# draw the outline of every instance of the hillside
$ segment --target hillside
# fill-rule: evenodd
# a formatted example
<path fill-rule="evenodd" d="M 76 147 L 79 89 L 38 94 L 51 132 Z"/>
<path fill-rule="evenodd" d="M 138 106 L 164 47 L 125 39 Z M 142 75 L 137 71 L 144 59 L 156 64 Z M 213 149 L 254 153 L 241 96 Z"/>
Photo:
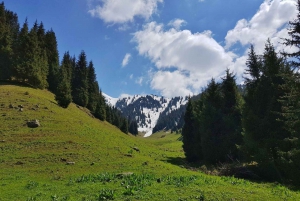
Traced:
<path fill-rule="evenodd" d="M 0 200 L 113 200 L 249 200 L 300 200 L 300 193 L 279 185 L 270 183 L 257 183 L 230 177 L 219 177 L 206 175 L 198 171 L 194 171 L 184 168 L 184 156 L 178 134 L 157 133 L 147 138 L 139 138 L 124 134 L 115 127 L 106 122 L 102 122 L 92 117 L 87 110 L 72 104 L 66 109 L 59 107 L 54 99 L 54 95 L 46 90 L 38 90 L 22 86 L 0 85 L 0 119 L 1 123 L 0 136 Z M 28 128 L 26 122 L 36 119 L 40 121 L 41 126 L 37 128 Z"/>

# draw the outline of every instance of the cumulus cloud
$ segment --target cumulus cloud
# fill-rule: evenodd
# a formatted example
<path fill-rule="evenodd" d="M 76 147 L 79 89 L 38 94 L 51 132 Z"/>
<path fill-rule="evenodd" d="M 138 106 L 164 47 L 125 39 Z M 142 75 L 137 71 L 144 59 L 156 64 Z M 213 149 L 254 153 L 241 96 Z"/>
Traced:
<path fill-rule="evenodd" d="M 181 19 L 174 19 L 176 20 L 172 20 L 171 23 L 170 21 L 168 25 L 173 27 L 177 30 L 179 30 L 181 27 L 182 26 L 186 24 L 186 21 Z"/>
<path fill-rule="evenodd" d="M 286 28 L 287 22 L 292 20 L 296 17 L 297 13 L 296 4 L 296 0 L 265 0 L 261 5 L 257 12 L 250 20 L 242 19 L 238 21 L 234 29 L 228 31 L 227 35 L 225 39 L 226 44 L 225 48 L 231 48 L 234 44 L 239 43 L 243 46 L 253 44 L 255 48 L 258 53 L 262 53 L 264 49 L 265 43 L 269 37 L 278 52 L 279 51 L 286 47 L 282 46 L 282 38 L 288 38 L 288 32 Z"/>
<path fill-rule="evenodd" d="M 127 66 L 131 57 L 131 54 L 127 53 L 124 57 L 124 58 L 122 62 L 122 67 L 123 67 Z"/>
<path fill-rule="evenodd" d="M 164 1 L 162 0 L 100 0 L 102 1 L 101 5 L 97 5 L 88 11 L 93 17 L 98 17 L 107 23 L 121 23 L 132 22 L 136 16 L 138 16 L 147 19 L 154 13 L 156 12 L 158 3 L 162 3 Z M 92 7 L 90 2 L 90 7 Z"/>
<path fill-rule="evenodd" d="M 250 44 L 254 44 L 257 53 L 262 54 L 266 41 L 269 37 L 277 50 L 288 49 L 281 44 L 283 38 L 288 38 L 287 26 L 287 22 L 293 20 L 297 15 L 296 0 L 265 0 L 261 5 L 256 14 L 250 20 L 242 19 L 237 22 L 235 27 L 227 33 L 224 46 L 220 45 L 213 37 L 212 31 L 208 30 L 202 32 L 194 33 L 188 30 L 180 30 L 180 28 L 186 21 L 174 18 L 168 25 L 173 27 L 167 30 L 164 25 L 156 22 L 148 22 L 141 30 L 134 33 L 133 40 L 139 53 L 150 60 L 156 67 L 149 75 L 151 88 L 161 93 L 161 95 L 169 97 L 181 95 L 190 95 L 199 93 L 202 87 L 206 86 L 208 81 L 213 77 L 217 79 L 224 74 L 227 67 L 237 75 L 237 82 L 241 83 L 243 80 L 242 76 L 245 69 L 245 64 L 248 57 L 244 49 L 234 49 L 237 43 L 246 48 Z"/>
<path fill-rule="evenodd" d="M 194 92 L 199 92 L 201 86 L 205 85 L 207 81 L 212 77 L 218 76 L 225 71 L 226 68 L 230 66 L 235 55 L 230 52 L 225 52 L 224 48 L 213 39 L 210 31 L 205 31 L 201 33 L 192 33 L 188 30 L 177 30 L 173 28 L 165 30 L 163 25 L 155 22 L 150 22 L 144 26 L 143 30 L 134 33 L 134 40 L 137 44 L 137 49 L 140 55 L 142 55 L 148 58 L 154 63 L 158 70 L 157 72 L 152 73 L 151 87 L 156 90 L 160 91 L 162 95 L 166 96 L 185 95 L 189 95 Z"/>

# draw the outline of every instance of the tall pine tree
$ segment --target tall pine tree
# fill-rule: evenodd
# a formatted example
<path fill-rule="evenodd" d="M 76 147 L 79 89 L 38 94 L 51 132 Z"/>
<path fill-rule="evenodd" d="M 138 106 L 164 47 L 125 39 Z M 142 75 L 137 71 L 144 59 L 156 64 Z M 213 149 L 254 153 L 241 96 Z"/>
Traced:
<path fill-rule="evenodd" d="M 75 103 L 81 106 L 86 107 L 88 103 L 88 82 L 87 75 L 88 71 L 87 68 L 87 64 L 86 55 L 84 51 L 83 50 L 80 54 L 76 63 L 76 67 L 75 67 L 72 85 L 72 96 L 74 103 Z"/>
<path fill-rule="evenodd" d="M 47 81 L 49 85 L 49 90 L 55 93 L 57 87 L 57 83 L 59 82 L 58 78 L 59 64 L 59 57 L 57 43 L 55 32 L 51 29 L 51 30 L 46 32 L 44 40 L 46 53 L 47 54 L 48 70 L 49 72 L 47 77 Z"/>
<path fill-rule="evenodd" d="M 98 83 L 96 79 L 96 75 L 94 66 L 92 61 L 90 61 L 88 67 L 87 71 L 88 71 L 87 77 L 88 85 L 88 101 L 87 108 L 94 113 L 95 113 L 96 109 L 98 103 L 101 102 L 100 97 L 101 99 L 99 92 L 100 92 Z M 101 105 L 100 107 L 102 107 Z"/>
<path fill-rule="evenodd" d="M 58 78 L 57 89 L 55 95 L 55 99 L 57 100 L 58 104 L 64 108 L 67 108 L 70 103 L 72 102 L 71 87 L 71 72 L 70 72 L 72 69 L 72 60 L 68 52 L 67 51 L 64 55 L 61 66 L 59 72 L 59 74 L 57 74 Z"/>
<path fill-rule="evenodd" d="M 189 99 L 185 113 L 184 120 L 185 122 L 182 130 L 182 134 L 183 138 L 182 137 L 183 145 L 183 150 L 184 150 L 187 161 L 192 162 L 198 161 L 201 157 L 200 158 L 201 153 L 198 151 L 202 149 L 201 148 L 197 142 L 197 133 L 198 133 L 196 124 L 196 120 L 195 109 L 194 104 L 190 98 Z"/>

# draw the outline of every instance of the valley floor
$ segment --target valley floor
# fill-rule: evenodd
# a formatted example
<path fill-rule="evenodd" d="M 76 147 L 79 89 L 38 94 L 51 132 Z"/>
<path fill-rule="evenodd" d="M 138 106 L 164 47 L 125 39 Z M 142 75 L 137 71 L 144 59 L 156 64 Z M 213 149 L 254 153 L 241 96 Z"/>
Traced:
<path fill-rule="evenodd" d="M 60 108 L 54 100 L 54 95 L 48 92 L 25 87 L 6 85 L 0 85 L 0 200 L 42 200 L 87 200 L 238 200 L 300 200 L 300 190 L 292 190 L 278 184 L 270 183 L 257 183 L 231 177 L 222 177 L 206 175 L 198 171 L 189 170 L 177 164 L 185 163 L 179 134 L 161 133 L 155 134 L 148 138 L 135 137 L 121 133 L 118 129 L 106 122 L 102 122 L 92 117 L 85 109 L 72 104 L 66 109 Z M 37 118 L 42 125 L 37 128 L 28 128 L 26 123 Z"/>

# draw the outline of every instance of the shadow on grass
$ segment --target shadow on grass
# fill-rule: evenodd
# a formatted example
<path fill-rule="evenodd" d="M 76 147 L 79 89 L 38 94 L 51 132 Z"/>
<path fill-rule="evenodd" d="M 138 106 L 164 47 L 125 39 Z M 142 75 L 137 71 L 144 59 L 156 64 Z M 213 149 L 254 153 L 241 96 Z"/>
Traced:
<path fill-rule="evenodd" d="M 295 191 L 300 191 L 300 185 L 295 185 L 290 182 L 286 181 L 279 181 L 274 178 L 270 177 L 266 177 L 266 173 L 256 166 L 250 165 L 246 166 L 240 163 L 228 163 L 220 164 L 222 163 L 216 165 L 206 164 L 202 162 L 191 163 L 187 162 L 185 158 L 179 157 L 169 157 L 164 161 L 169 163 L 192 171 L 201 172 L 208 175 L 233 177 L 250 181 L 258 184 L 265 183 L 269 183 L 276 186 L 280 185 L 284 186 L 290 190 Z"/>

